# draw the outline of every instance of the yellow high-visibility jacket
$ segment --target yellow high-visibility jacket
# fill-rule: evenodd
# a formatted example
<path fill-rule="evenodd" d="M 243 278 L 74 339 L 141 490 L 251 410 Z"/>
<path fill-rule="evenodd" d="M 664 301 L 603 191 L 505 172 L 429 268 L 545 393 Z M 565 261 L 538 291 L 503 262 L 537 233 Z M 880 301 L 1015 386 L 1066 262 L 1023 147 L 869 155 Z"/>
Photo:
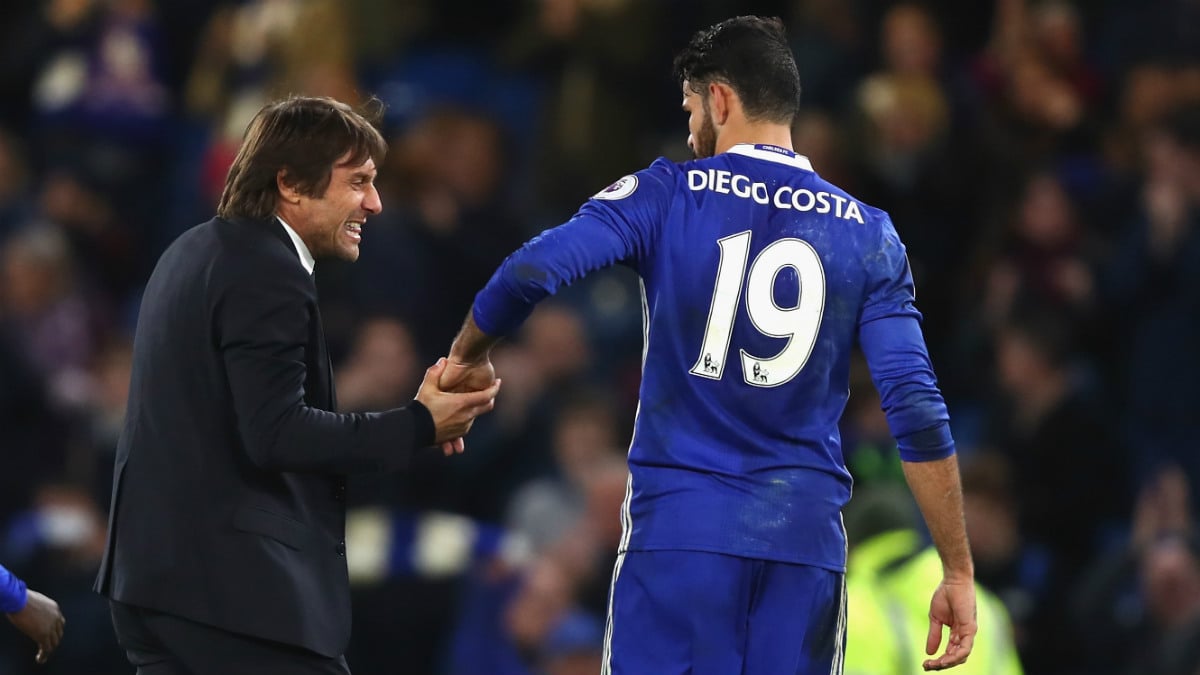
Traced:
<path fill-rule="evenodd" d="M 941 562 L 934 547 L 923 547 L 919 534 L 909 529 L 878 534 L 851 549 L 847 570 L 847 630 L 844 675 L 925 675 L 921 665 L 927 657 L 924 652 L 931 595 L 943 576 Z M 1022 670 L 1012 636 L 1011 622 L 1006 609 L 997 596 L 976 584 L 978 632 L 968 662 L 951 670 L 956 675 L 1022 675 Z M 943 641 L 938 655 L 944 650 L 949 629 L 943 629 Z"/>

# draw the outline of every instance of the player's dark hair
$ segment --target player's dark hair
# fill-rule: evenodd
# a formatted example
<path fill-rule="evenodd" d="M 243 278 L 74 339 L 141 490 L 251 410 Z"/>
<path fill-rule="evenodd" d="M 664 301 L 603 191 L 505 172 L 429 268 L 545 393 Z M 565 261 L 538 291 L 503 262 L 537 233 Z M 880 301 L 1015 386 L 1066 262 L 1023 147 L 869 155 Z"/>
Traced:
<path fill-rule="evenodd" d="M 383 106 L 372 100 L 372 109 L 360 111 L 332 98 L 295 96 L 268 104 L 259 111 L 249 125 L 238 153 L 229 171 L 218 208 L 218 215 L 224 218 L 239 216 L 257 219 L 268 219 L 275 211 L 279 193 L 275 177 L 281 169 L 285 172 L 285 180 L 306 195 L 320 198 L 328 187 L 333 169 L 339 161 L 345 166 L 358 166 L 371 157 L 379 164 L 386 154 L 387 143 L 375 126 Z"/>
<path fill-rule="evenodd" d="M 674 72 L 680 84 L 686 81 L 692 90 L 706 97 L 708 85 L 713 82 L 724 82 L 738 94 L 749 120 L 790 124 L 798 111 L 801 87 L 797 68 L 781 19 L 752 16 L 738 16 L 724 21 L 694 34 L 688 45 L 674 60 Z"/>

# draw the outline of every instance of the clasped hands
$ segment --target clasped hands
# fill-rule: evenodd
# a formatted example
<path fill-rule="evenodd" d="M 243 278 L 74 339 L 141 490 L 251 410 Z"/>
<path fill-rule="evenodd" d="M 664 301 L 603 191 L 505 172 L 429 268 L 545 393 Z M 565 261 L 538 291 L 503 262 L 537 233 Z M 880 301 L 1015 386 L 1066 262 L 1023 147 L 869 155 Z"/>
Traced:
<path fill-rule="evenodd" d="M 466 362 L 452 355 L 441 359 L 427 370 L 416 397 L 431 413 L 436 428 L 435 441 L 447 456 L 464 452 L 464 438 L 477 417 L 493 409 L 495 399 L 502 381 L 496 378 L 493 365 L 487 357 L 477 362 Z"/>

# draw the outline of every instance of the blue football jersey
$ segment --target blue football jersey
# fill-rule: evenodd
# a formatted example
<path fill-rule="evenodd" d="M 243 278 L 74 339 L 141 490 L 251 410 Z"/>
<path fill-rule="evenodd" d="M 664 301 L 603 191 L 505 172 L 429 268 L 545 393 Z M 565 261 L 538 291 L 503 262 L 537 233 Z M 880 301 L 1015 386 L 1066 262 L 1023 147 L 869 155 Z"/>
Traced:
<path fill-rule="evenodd" d="M 928 359 L 905 251 L 887 214 L 860 202 L 815 174 L 806 158 L 772 145 L 740 145 L 714 157 L 677 164 L 661 158 L 644 170 L 622 178 L 589 200 L 571 220 L 536 237 L 508 258 L 477 297 L 473 315 L 480 328 L 493 336 L 510 333 L 526 318 L 536 302 L 592 270 L 621 262 L 637 270 L 642 282 L 645 334 L 640 400 L 629 454 L 630 480 L 623 510 L 623 550 L 698 550 L 812 565 L 843 572 L 846 543 L 840 513 L 850 496 L 852 483 L 841 452 L 838 422 L 847 400 L 850 359 L 856 340 L 862 346 L 903 459 L 914 461 L 942 458 L 954 453 L 946 409 Z"/>

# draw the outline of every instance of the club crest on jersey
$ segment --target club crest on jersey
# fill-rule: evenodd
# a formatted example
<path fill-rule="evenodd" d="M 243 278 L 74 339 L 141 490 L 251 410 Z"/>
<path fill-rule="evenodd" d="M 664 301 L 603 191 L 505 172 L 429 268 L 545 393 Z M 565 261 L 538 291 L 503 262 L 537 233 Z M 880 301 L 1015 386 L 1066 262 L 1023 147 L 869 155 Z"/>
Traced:
<path fill-rule="evenodd" d="M 636 190 L 638 185 L 638 178 L 634 175 L 626 175 L 595 195 L 593 198 L 603 200 L 617 200 L 626 198 Z"/>

